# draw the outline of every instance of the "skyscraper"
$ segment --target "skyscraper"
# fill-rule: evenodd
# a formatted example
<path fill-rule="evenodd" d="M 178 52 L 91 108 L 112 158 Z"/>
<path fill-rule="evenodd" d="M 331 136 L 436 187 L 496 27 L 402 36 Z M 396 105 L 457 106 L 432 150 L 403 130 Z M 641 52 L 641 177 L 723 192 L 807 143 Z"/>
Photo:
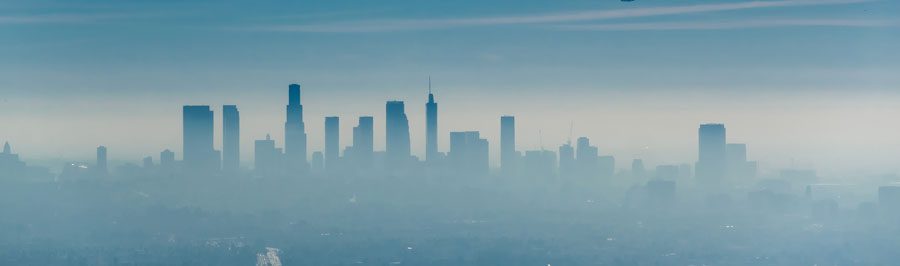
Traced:
<path fill-rule="evenodd" d="M 282 156 L 281 151 L 275 147 L 275 141 L 271 139 L 271 136 L 267 134 L 265 140 L 256 140 L 254 143 L 254 171 L 258 174 L 264 176 L 270 176 L 277 175 L 282 169 Z"/>
<path fill-rule="evenodd" d="M 724 124 L 701 124 L 699 130 L 699 158 L 695 168 L 697 181 L 701 183 L 710 184 L 717 184 L 724 176 L 726 172 L 726 129 Z"/>
<path fill-rule="evenodd" d="M 285 151 L 286 165 L 295 171 L 305 171 L 308 165 L 307 158 L 307 135 L 305 131 L 305 125 L 303 121 L 303 107 L 301 103 L 301 88 L 299 84 L 289 84 L 289 102 L 286 108 L 287 113 L 285 125 Z"/>
<path fill-rule="evenodd" d="M 325 117 L 325 148 L 324 155 L 325 159 L 324 163 L 326 169 L 333 169 L 337 166 L 337 162 L 340 156 L 339 155 L 340 148 L 339 143 L 339 117 L 332 116 L 330 117 Z"/>
<path fill-rule="evenodd" d="M 409 160 L 410 154 L 410 140 L 408 119 L 405 113 L 404 101 L 388 101 L 386 104 L 386 159 L 389 168 L 401 167 Z"/>
<path fill-rule="evenodd" d="M 368 168 L 373 166 L 374 140 L 374 119 L 370 116 L 361 116 L 358 120 L 358 125 L 353 128 L 353 142 L 352 155 L 354 164 L 362 168 Z"/>
<path fill-rule="evenodd" d="M 501 116 L 500 121 L 500 153 L 501 171 L 505 174 L 512 174 L 516 166 L 516 160 L 517 154 L 515 144 L 515 116 Z"/>
<path fill-rule="evenodd" d="M 235 105 L 223 105 L 223 146 L 222 150 L 223 164 L 223 169 L 227 171 L 237 171 L 240 166 L 240 149 L 239 145 L 240 133 L 240 126 L 239 111 Z"/>
<path fill-rule="evenodd" d="M 170 169 L 174 168 L 175 162 L 175 153 L 167 149 L 166 149 L 160 153 L 160 168 L 169 169 Z"/>
<path fill-rule="evenodd" d="M 596 176 L 598 168 L 598 148 L 590 145 L 590 140 L 586 137 L 581 137 L 577 139 L 576 150 L 576 166 L 578 174 L 585 176 Z"/>
<path fill-rule="evenodd" d="M 487 174 L 489 171 L 489 145 L 486 139 L 481 138 L 478 131 L 468 131 L 464 132 L 450 132 L 450 150 L 448 154 L 448 160 L 451 166 L 459 172 L 475 174 Z"/>
<path fill-rule="evenodd" d="M 104 146 L 99 146 L 96 150 L 96 170 L 97 174 L 101 175 L 105 175 L 108 174 L 107 148 Z"/>
<path fill-rule="evenodd" d="M 219 164 L 219 159 L 216 152 L 213 147 L 213 134 L 214 128 L 213 113 L 208 106 L 183 106 L 183 159 L 185 167 L 190 170 L 201 170 L 208 171 L 215 170 Z"/>
<path fill-rule="evenodd" d="M 429 86 L 428 101 L 426 104 L 426 161 L 432 162 L 438 158 L 438 112 L 438 104 L 434 101 L 434 96 L 431 91 L 431 81 L 429 76 Z"/>
<path fill-rule="evenodd" d="M 575 150 L 571 143 L 567 143 L 560 146 L 558 151 L 559 155 L 559 175 L 562 177 L 570 177 L 575 175 L 576 171 L 575 154 Z"/>

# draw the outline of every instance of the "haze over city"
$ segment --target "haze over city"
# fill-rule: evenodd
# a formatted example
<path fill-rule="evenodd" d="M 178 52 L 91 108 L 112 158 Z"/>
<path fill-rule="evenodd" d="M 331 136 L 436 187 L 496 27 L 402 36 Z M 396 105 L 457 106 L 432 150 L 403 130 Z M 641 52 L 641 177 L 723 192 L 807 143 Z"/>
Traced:
<path fill-rule="evenodd" d="M 0 4 L 0 143 L 0 218 L 0 251 L 0 263 L 81 265 L 158 264 L 319 265 L 372 264 L 516 265 L 531 264 L 726 264 L 731 265 L 892 264 L 896 257 L 883 250 L 900 239 L 874 237 L 897 229 L 900 201 L 900 126 L 893 122 L 900 114 L 900 18 L 900 3 L 880 0 L 660 1 L 454 1 L 203 2 L 11 1 Z M 759 235 L 774 235 L 785 251 L 780 254 Z M 60 218 L 73 222 L 58 227 Z"/>

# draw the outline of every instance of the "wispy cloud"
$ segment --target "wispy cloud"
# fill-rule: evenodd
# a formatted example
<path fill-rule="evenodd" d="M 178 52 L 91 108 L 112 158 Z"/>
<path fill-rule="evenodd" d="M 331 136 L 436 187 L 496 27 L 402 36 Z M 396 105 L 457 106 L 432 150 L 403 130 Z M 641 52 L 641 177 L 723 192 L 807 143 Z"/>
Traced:
<path fill-rule="evenodd" d="M 96 14 L 42 14 L 20 15 L 0 15 L 0 25 L 11 24 L 43 24 L 66 23 L 84 23 L 111 20 L 115 20 L 139 18 L 143 18 L 155 16 L 155 15 L 150 14 L 116 13 L 100 13 Z"/>
<path fill-rule="evenodd" d="M 881 20 L 855 19 L 768 19 L 764 20 L 759 19 L 755 20 L 725 21 L 674 22 L 630 23 L 591 24 L 585 25 L 566 25 L 554 26 L 554 28 L 563 30 L 584 31 L 632 31 L 655 30 L 714 30 L 735 29 L 758 28 L 785 27 L 887 27 L 900 25 L 899 21 Z"/>
<path fill-rule="evenodd" d="M 309 24 L 271 25 L 252 27 L 243 29 L 266 31 L 347 33 L 352 32 L 382 32 L 439 29 L 462 27 L 507 25 L 574 22 L 658 16 L 755 9 L 766 8 L 807 6 L 838 5 L 868 2 L 872 0 L 783 0 L 779 1 L 754 1 L 730 3 L 692 5 L 680 6 L 654 7 L 622 9 L 582 11 L 526 15 L 469 18 L 433 19 L 410 19 L 376 20 L 340 22 L 325 24 Z"/>

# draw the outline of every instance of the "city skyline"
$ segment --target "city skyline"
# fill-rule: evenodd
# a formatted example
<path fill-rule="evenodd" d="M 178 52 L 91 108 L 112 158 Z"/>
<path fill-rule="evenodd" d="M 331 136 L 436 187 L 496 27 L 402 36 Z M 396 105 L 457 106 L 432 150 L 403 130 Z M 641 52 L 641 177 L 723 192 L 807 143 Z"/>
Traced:
<path fill-rule="evenodd" d="M 649 164 L 679 162 L 696 156 L 692 143 L 685 143 L 698 123 L 723 122 L 738 130 L 734 141 L 755 143 L 750 152 L 767 159 L 761 163 L 774 166 L 801 165 L 820 168 L 838 175 L 860 169 L 900 170 L 889 158 L 900 157 L 900 127 L 885 122 L 899 115 L 898 58 L 892 47 L 899 37 L 895 14 L 900 4 L 892 1 L 847 0 L 693 1 L 676 3 L 645 1 L 575 1 L 546 6 L 537 1 L 491 3 L 472 10 L 472 2 L 366 3 L 262 3 L 246 9 L 239 5 L 209 6 L 202 3 L 104 3 L 90 0 L 77 3 L 9 1 L 0 21 L 0 34 L 9 37 L 0 54 L 0 121 L 17 126 L 3 135 L 31 159 L 90 159 L 90 149 L 102 144 L 118 147 L 111 160 L 141 160 L 148 150 L 163 150 L 179 142 L 176 117 L 181 104 L 209 104 L 215 111 L 225 104 L 240 105 L 244 129 L 240 150 L 252 150 L 251 141 L 268 135 L 281 140 L 284 133 L 273 130 L 284 122 L 281 94 L 283 83 L 302 83 L 310 89 L 303 94 L 317 107 L 305 110 L 307 117 L 380 115 L 380 100 L 406 100 L 410 128 L 425 127 L 424 114 L 420 112 L 425 77 L 434 76 L 442 115 L 438 147 L 447 150 L 449 131 L 478 130 L 491 140 L 500 135 L 493 118 L 474 116 L 513 114 L 520 116 L 518 140 L 523 149 L 539 149 L 541 139 L 551 143 L 567 141 L 572 121 L 577 134 L 591 137 L 605 150 L 620 157 L 639 155 Z M 313 150 L 322 150 L 323 124 L 306 118 L 305 127 Z M 415 130 L 411 135 L 411 153 L 424 159 L 424 135 Z M 340 142 L 348 144 L 354 122 L 340 121 Z M 382 150 L 385 138 L 378 127 L 374 145 Z M 110 135 L 140 138 L 141 142 L 106 138 Z M 138 118 L 143 127 L 126 127 Z M 216 132 L 216 146 L 223 136 Z M 243 162 L 252 157 L 242 152 Z M 222 120 L 217 111 L 216 128 Z M 490 150 L 500 149 L 493 141 Z"/>

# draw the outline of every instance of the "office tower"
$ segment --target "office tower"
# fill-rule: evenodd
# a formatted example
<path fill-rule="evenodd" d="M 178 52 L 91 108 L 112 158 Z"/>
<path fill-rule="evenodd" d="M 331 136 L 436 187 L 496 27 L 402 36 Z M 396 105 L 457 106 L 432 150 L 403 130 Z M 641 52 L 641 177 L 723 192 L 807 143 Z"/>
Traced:
<path fill-rule="evenodd" d="M 655 174 L 655 178 L 663 180 L 675 180 L 679 179 L 679 174 L 680 170 L 678 165 L 660 165 L 656 167 Z"/>
<path fill-rule="evenodd" d="M 687 180 L 693 178 L 693 168 L 691 164 L 687 163 L 684 163 L 679 165 L 679 179 L 683 180 Z"/>
<path fill-rule="evenodd" d="M 337 162 L 339 158 L 339 117 L 333 116 L 329 117 L 325 117 L 325 149 L 324 153 L 325 159 L 324 163 L 326 169 L 335 169 L 338 163 Z"/>
<path fill-rule="evenodd" d="M 487 174 L 489 171 L 489 148 L 487 139 L 481 138 L 478 131 L 468 131 L 464 132 L 450 132 L 450 150 L 448 154 L 448 160 L 453 168 L 460 172 L 475 174 Z"/>
<path fill-rule="evenodd" d="M 699 159 L 696 165 L 696 178 L 699 183 L 704 184 L 719 184 L 726 174 L 726 130 L 724 124 L 701 124 L 699 130 Z"/>
<path fill-rule="evenodd" d="M 240 166 L 240 149 L 239 145 L 240 133 L 240 124 L 239 111 L 235 105 L 225 105 L 223 108 L 223 147 L 222 151 L 223 165 L 223 169 L 227 171 L 237 171 Z"/>
<path fill-rule="evenodd" d="M 757 162 L 752 162 L 747 160 L 747 145 L 738 143 L 730 143 L 726 145 L 726 166 L 728 177 L 739 179 L 736 181 L 749 181 L 748 179 L 756 176 Z"/>
<path fill-rule="evenodd" d="M 264 176 L 271 176 L 279 174 L 282 169 L 282 153 L 275 145 L 275 141 L 271 139 L 271 135 L 267 134 L 265 140 L 256 140 L 254 143 L 254 171 L 258 174 Z"/>
<path fill-rule="evenodd" d="M 20 160 L 19 155 L 12 152 L 9 142 L 5 142 L 2 153 L 0 153 L 0 177 L 8 176 L 11 177 L 21 177 L 18 175 L 23 174 L 26 168 L 26 164 Z"/>
<path fill-rule="evenodd" d="M 313 151 L 311 163 L 313 173 L 314 172 L 320 172 L 324 170 L 324 156 L 322 152 L 320 151 L 315 151 L 314 153 Z"/>
<path fill-rule="evenodd" d="M 428 101 L 426 105 L 426 161 L 433 162 L 439 158 L 438 149 L 438 104 L 434 101 L 434 96 L 431 91 L 431 81 L 429 76 L 429 86 Z"/>
<path fill-rule="evenodd" d="M 175 162 L 175 153 L 167 149 L 160 153 L 160 167 L 162 168 L 169 169 L 174 168 Z"/>
<path fill-rule="evenodd" d="M 373 166 L 374 140 L 374 119 L 370 116 L 361 116 L 358 120 L 358 125 L 353 128 L 353 137 L 352 158 L 353 164 L 361 168 L 368 168 Z"/>
<path fill-rule="evenodd" d="M 405 113 L 403 101 L 387 101 L 386 106 L 386 164 L 391 168 L 395 169 L 405 164 L 410 159 L 410 140 L 408 119 Z"/>
<path fill-rule="evenodd" d="M 148 169 L 150 169 L 154 167 L 152 156 L 148 156 L 144 158 L 143 158 L 142 162 L 143 168 Z"/>
<path fill-rule="evenodd" d="M 99 146 L 96 150 L 96 170 L 97 174 L 101 175 L 105 175 L 108 174 L 107 153 L 107 148 L 104 146 Z"/>
<path fill-rule="evenodd" d="M 533 178 L 551 178 L 555 176 L 555 172 L 557 168 L 557 154 L 552 151 L 544 150 L 534 150 L 530 151 L 525 151 L 524 155 L 521 160 L 522 160 L 521 166 L 522 170 L 521 175 Z"/>
<path fill-rule="evenodd" d="M 213 134 L 214 128 L 213 113 L 208 106 L 183 106 L 183 160 L 186 169 L 208 171 L 216 170 L 219 163 L 219 157 L 213 147 Z"/>
<path fill-rule="evenodd" d="M 574 147 L 569 143 L 560 146 L 558 151 L 559 155 L 559 175 L 562 177 L 570 177 L 574 176 L 576 172 L 575 151 Z"/>
<path fill-rule="evenodd" d="M 632 162 L 632 176 L 636 178 L 641 178 L 645 177 L 645 167 L 643 163 L 642 159 L 634 159 Z"/>
<path fill-rule="evenodd" d="M 612 156 L 599 156 L 597 160 L 598 162 L 598 172 L 600 177 L 607 178 L 612 178 L 615 174 L 615 158 Z"/>
<path fill-rule="evenodd" d="M 514 116 L 501 116 L 500 121 L 500 147 L 501 171 L 505 174 L 513 174 L 516 167 L 516 158 L 517 156 L 515 144 L 515 120 Z"/>
<path fill-rule="evenodd" d="M 576 150 L 576 159 L 577 171 L 579 175 L 586 176 L 596 176 L 598 168 L 598 148 L 590 145 L 590 140 L 586 137 L 581 137 L 577 139 Z"/>
<path fill-rule="evenodd" d="M 299 84 L 289 84 L 289 101 L 286 107 L 285 138 L 284 150 L 285 154 L 286 164 L 292 172 L 297 171 L 304 172 L 307 168 L 307 135 L 305 131 L 305 125 L 303 121 L 303 107 L 301 103 L 301 88 Z"/>

